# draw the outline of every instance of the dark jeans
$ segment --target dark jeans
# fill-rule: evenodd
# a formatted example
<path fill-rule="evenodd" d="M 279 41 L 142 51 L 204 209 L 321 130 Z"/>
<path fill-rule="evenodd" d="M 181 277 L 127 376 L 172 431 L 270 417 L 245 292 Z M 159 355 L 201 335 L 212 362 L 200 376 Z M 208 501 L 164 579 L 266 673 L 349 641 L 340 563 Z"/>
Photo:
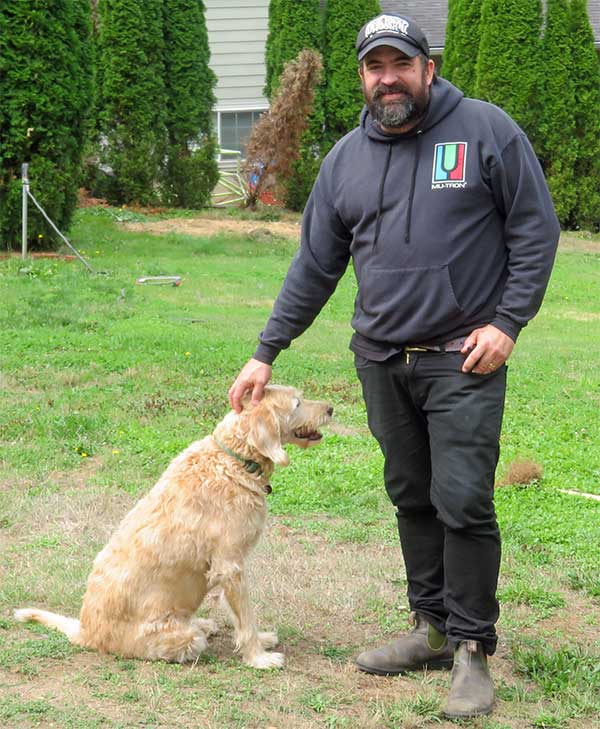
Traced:
<path fill-rule="evenodd" d="M 424 616 L 452 641 L 471 639 L 481 641 L 488 656 L 494 653 L 497 640 L 495 625 L 499 612 L 496 594 L 501 547 L 493 500 L 494 478 L 499 452 L 499 442 L 506 386 L 506 365 L 488 375 L 464 374 L 460 370 L 465 357 L 459 353 L 411 352 L 398 355 L 381 364 L 356 356 L 356 366 L 367 408 L 369 426 L 385 457 L 384 475 L 387 492 L 396 509 L 400 539 L 408 580 L 408 597 L 411 608 Z"/>

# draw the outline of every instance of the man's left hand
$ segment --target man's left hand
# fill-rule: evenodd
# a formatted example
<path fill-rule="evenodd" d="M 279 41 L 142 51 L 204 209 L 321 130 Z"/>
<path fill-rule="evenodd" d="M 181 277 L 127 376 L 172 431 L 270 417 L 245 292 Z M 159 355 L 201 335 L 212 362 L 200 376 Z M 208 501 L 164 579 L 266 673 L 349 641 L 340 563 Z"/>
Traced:
<path fill-rule="evenodd" d="M 470 352 L 462 367 L 462 372 L 471 372 L 482 375 L 489 374 L 503 365 L 508 359 L 514 347 L 514 341 L 502 331 L 490 324 L 484 327 L 474 330 L 467 338 L 461 350 L 464 355 Z"/>

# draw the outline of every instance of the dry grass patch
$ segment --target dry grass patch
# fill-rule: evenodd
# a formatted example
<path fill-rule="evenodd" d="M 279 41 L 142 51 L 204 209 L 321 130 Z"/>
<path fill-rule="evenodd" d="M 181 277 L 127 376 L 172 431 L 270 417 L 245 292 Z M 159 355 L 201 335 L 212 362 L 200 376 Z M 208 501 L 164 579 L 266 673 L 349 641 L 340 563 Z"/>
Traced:
<path fill-rule="evenodd" d="M 263 673 L 246 668 L 233 652 L 232 641 L 216 598 L 209 599 L 202 613 L 215 616 L 224 628 L 210 643 L 210 652 L 194 667 L 126 660 L 72 649 L 62 637 L 11 622 L 11 612 L 26 592 L 40 605 L 75 615 L 94 555 L 136 499 L 122 492 L 84 491 L 72 483 L 58 490 L 39 493 L 35 498 L 15 490 L 11 510 L 12 527 L 0 530 L 3 557 L 2 582 L 10 588 L 1 593 L 0 639 L 0 726 L 120 727 L 129 726 L 283 729 L 345 728 L 358 729 L 452 727 L 457 724 L 441 720 L 439 711 L 450 681 L 447 671 L 386 678 L 369 676 L 354 669 L 354 657 L 364 648 L 382 643 L 408 628 L 403 567 L 399 545 L 375 541 L 360 543 L 331 540 L 327 520 L 319 524 L 320 533 L 310 532 L 310 517 L 304 529 L 286 526 L 284 518 L 271 517 L 270 527 L 251 558 L 252 595 L 261 628 L 278 630 L 286 660 L 284 671 Z M 507 645 L 512 633 L 528 620 L 526 607 L 505 605 L 499 650 L 491 663 L 497 686 L 512 697 L 500 699 L 494 718 L 471 721 L 473 729 L 528 729 L 544 706 L 540 698 L 527 698 L 534 688 L 515 673 Z M 554 633 L 589 645 L 599 638 L 592 606 L 576 593 L 564 592 L 566 607 L 526 630 L 531 635 Z M 589 728 L 588 723 L 569 722 L 567 729 Z M 339 533 L 339 520 L 331 521 L 331 533 Z M 515 692 L 525 699 L 514 701 Z"/>
<path fill-rule="evenodd" d="M 559 250 L 571 252 L 594 253 L 600 253 L 600 242 L 597 237 L 592 237 L 592 234 L 583 232 L 578 234 L 567 232 L 562 232 L 560 239 Z"/>

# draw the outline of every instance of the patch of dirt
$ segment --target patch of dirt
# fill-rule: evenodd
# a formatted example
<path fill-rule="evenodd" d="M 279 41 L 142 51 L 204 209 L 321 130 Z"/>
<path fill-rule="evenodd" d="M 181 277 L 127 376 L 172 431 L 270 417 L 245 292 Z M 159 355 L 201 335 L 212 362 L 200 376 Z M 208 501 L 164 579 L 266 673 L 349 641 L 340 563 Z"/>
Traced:
<path fill-rule="evenodd" d="M 86 208 L 89 207 L 109 207 L 108 201 L 102 198 L 97 198 L 90 195 L 89 191 L 84 188 L 80 188 L 78 192 L 78 207 Z"/>
<path fill-rule="evenodd" d="M 202 217 L 184 219 L 178 218 L 146 222 L 124 223 L 123 227 L 127 230 L 139 232 L 147 232 L 158 235 L 170 233 L 176 233 L 202 237 L 208 237 L 224 233 L 232 233 L 245 235 L 262 242 L 269 242 L 273 238 L 290 238 L 296 240 L 300 238 L 300 222 L 287 220 L 277 221 L 244 220 L 216 218 L 201 216 Z"/>
<path fill-rule="evenodd" d="M 125 229 L 138 232 L 147 232 L 158 235 L 173 233 L 185 234 L 195 236 L 208 237 L 224 233 L 232 233 L 245 235 L 258 241 L 268 243 L 273 238 L 287 238 L 298 240 L 300 236 L 300 218 L 276 221 L 245 220 L 217 218 L 209 212 L 198 217 L 185 219 L 177 218 L 145 222 L 131 222 L 122 224 Z M 591 253 L 600 255 L 600 241 L 594 238 L 589 234 L 568 232 L 561 234 L 559 250 L 569 252 Z"/>
<path fill-rule="evenodd" d="M 560 238 L 559 251 L 573 252 L 590 253 L 600 255 L 600 240 L 592 238 L 590 234 L 583 233 L 579 234 L 568 232 L 563 232 Z"/>
<path fill-rule="evenodd" d="M 72 261 L 77 259 L 76 255 L 65 254 L 61 254 L 53 252 L 43 252 L 29 251 L 28 249 L 27 257 L 33 259 L 55 259 L 67 261 Z M 21 252 L 13 251 L 8 252 L 0 252 L 0 259 L 15 258 L 23 257 Z"/>

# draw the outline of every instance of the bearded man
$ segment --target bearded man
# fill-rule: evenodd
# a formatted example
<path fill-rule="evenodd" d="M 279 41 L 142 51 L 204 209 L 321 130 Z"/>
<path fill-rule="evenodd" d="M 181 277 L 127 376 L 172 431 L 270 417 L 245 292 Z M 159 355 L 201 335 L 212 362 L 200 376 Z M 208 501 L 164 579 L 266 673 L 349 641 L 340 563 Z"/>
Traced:
<path fill-rule="evenodd" d="M 242 394 L 251 390 L 253 403 L 259 401 L 277 355 L 309 327 L 335 289 L 351 258 L 358 284 L 350 344 L 366 404 L 369 427 L 383 451 L 385 488 L 395 507 L 414 630 L 383 647 L 365 651 L 356 659 L 359 670 L 388 676 L 425 668 L 453 667 L 451 686 L 444 712 L 450 718 L 478 716 L 492 711 L 495 693 L 486 658 L 496 652 L 498 608 L 496 594 L 500 560 L 500 536 L 492 497 L 506 387 L 506 364 L 520 331 L 539 310 L 550 275 L 560 230 L 542 170 L 525 134 L 505 112 L 490 104 L 465 97 L 455 86 L 436 76 L 425 34 L 411 18 L 383 13 L 365 25 L 357 37 L 358 70 L 366 103 L 358 127 L 342 138 L 325 158 L 304 212 L 301 242 L 252 359 L 245 365 L 228 393 L 233 408 L 239 411 Z"/>

